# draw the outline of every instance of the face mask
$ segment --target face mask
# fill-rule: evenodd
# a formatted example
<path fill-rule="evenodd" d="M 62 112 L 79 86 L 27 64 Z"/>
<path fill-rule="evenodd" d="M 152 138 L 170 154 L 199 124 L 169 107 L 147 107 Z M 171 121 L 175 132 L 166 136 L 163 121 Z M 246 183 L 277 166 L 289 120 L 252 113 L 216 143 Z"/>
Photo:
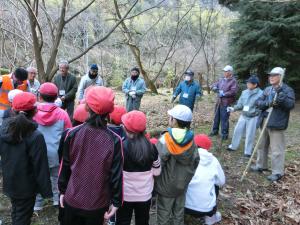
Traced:
<path fill-rule="evenodd" d="M 139 75 L 135 76 L 131 76 L 131 78 L 134 82 L 135 81 L 138 79 Z"/>
<path fill-rule="evenodd" d="M 187 81 L 191 81 L 191 77 L 189 76 L 185 76 L 184 80 Z"/>

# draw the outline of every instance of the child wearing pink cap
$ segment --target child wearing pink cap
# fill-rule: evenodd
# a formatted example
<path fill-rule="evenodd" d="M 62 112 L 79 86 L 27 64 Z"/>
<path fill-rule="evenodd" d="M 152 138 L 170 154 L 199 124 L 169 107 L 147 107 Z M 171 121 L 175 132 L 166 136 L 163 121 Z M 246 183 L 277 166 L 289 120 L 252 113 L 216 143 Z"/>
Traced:
<path fill-rule="evenodd" d="M 124 165 L 123 169 L 124 183 L 124 200 L 123 205 L 117 212 L 117 218 L 116 225 L 131 225 L 133 211 L 135 215 L 135 225 L 149 225 L 149 214 L 154 183 L 154 176 L 158 176 L 161 172 L 160 161 L 156 147 L 145 137 L 146 123 L 146 117 L 144 113 L 134 110 L 122 116 L 122 121 L 128 138 L 124 142 Z"/>
<path fill-rule="evenodd" d="M 185 209 L 185 213 L 193 216 L 199 218 L 204 218 L 206 225 L 211 225 L 221 221 L 221 214 L 217 210 L 217 199 L 219 187 L 225 184 L 225 176 L 221 166 L 217 159 L 212 153 L 208 152 L 211 147 L 212 143 L 208 136 L 203 134 L 199 134 L 194 137 L 194 141 L 198 148 L 198 152 L 200 157 L 200 161 L 197 168 L 193 178 L 189 184 L 186 196 Z"/>

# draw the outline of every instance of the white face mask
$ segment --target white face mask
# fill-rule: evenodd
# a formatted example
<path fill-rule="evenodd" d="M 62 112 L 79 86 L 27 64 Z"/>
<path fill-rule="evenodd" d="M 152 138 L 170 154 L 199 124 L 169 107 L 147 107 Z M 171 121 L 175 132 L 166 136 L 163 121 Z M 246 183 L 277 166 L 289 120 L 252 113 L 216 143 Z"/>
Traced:
<path fill-rule="evenodd" d="M 189 76 L 185 76 L 184 80 L 186 81 L 190 81 L 191 79 L 191 77 Z"/>

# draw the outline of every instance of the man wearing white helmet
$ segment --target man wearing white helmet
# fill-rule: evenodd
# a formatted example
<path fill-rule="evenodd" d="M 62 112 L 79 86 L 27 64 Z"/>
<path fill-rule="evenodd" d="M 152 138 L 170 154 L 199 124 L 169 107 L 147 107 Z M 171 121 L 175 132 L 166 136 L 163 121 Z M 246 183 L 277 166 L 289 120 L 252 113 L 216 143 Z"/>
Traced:
<path fill-rule="evenodd" d="M 155 189 L 158 194 L 157 209 L 158 225 L 172 224 L 183 225 L 184 223 L 184 216 L 185 194 L 189 184 L 194 174 L 199 162 L 199 155 L 197 151 L 197 148 L 193 141 L 194 136 L 193 132 L 189 129 L 192 119 L 192 112 L 190 108 L 184 105 L 176 105 L 174 108 L 168 111 L 169 117 L 169 124 L 170 128 L 165 132 L 156 145 L 161 159 L 162 171 L 160 175 L 155 180 Z"/>
<path fill-rule="evenodd" d="M 284 70 L 280 67 L 274 67 L 269 74 L 269 81 L 271 85 L 265 89 L 263 95 L 256 101 L 256 105 L 263 111 L 260 116 L 259 125 L 261 126 L 271 110 L 269 110 L 273 107 L 267 126 L 257 150 L 257 158 L 256 165 L 252 166 L 250 170 L 257 172 L 261 172 L 268 169 L 268 152 L 270 149 L 271 155 L 271 164 L 272 174 L 266 178 L 271 181 L 278 181 L 284 174 L 284 170 L 285 150 L 286 146 L 284 133 L 288 126 L 290 111 L 294 107 L 295 101 L 295 95 L 293 89 L 284 83 L 280 84 L 281 77 L 284 73 Z M 275 100 L 275 95 L 277 92 L 277 97 Z"/>

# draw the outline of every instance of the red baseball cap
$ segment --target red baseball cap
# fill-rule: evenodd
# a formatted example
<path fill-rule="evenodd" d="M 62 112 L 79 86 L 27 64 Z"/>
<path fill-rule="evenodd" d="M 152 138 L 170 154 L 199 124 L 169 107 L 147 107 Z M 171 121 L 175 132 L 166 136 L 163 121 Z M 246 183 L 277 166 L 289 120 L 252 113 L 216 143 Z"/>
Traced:
<path fill-rule="evenodd" d="M 210 149 L 212 145 L 212 141 L 211 140 L 207 135 L 203 134 L 197 134 L 196 136 L 195 134 L 194 141 L 195 143 L 198 147 L 208 150 Z"/>
<path fill-rule="evenodd" d="M 23 92 L 16 95 L 13 100 L 12 105 L 13 110 L 18 111 L 28 111 L 34 109 L 36 106 L 36 96 L 33 94 L 29 92 Z"/>
<path fill-rule="evenodd" d="M 115 105 L 114 108 L 113 112 L 109 114 L 111 121 L 116 125 L 120 125 L 122 123 L 121 118 L 125 113 L 126 115 L 126 108 L 122 106 L 119 106 Z"/>
<path fill-rule="evenodd" d="M 89 114 L 86 109 L 86 105 L 85 104 L 81 104 L 77 106 L 75 110 L 73 115 L 73 119 L 79 122 L 84 123 L 87 119 L 89 116 Z"/>
<path fill-rule="evenodd" d="M 58 89 L 56 85 L 52 83 L 48 82 L 47 82 L 45 83 L 44 83 L 40 86 L 39 91 L 40 95 L 41 94 L 52 96 L 57 96 L 58 94 Z"/>
<path fill-rule="evenodd" d="M 94 86 L 88 90 L 86 97 L 86 103 L 92 111 L 96 113 L 96 114 L 103 115 L 109 113 L 111 113 L 114 109 L 114 101 L 115 95 L 112 89 L 101 86 Z"/>
<path fill-rule="evenodd" d="M 133 133 L 138 133 L 142 132 L 146 130 L 146 125 L 147 119 L 146 121 L 146 116 L 143 112 L 134 110 L 122 116 L 121 120 L 126 129 L 127 130 Z"/>

